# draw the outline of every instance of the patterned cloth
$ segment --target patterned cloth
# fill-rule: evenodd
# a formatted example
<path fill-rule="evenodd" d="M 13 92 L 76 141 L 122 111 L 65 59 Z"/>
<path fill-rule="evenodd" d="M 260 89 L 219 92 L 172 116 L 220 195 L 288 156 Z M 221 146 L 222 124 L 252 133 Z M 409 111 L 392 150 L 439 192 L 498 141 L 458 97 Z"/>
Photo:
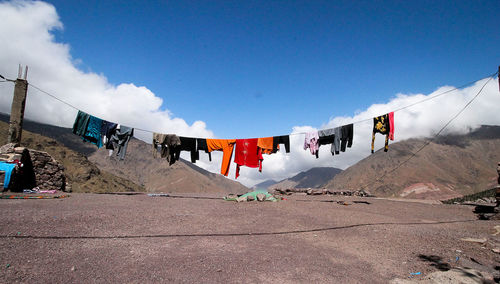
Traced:
<path fill-rule="evenodd" d="M 374 124 L 372 134 L 371 154 L 375 153 L 374 152 L 374 148 L 375 134 L 378 133 L 383 134 L 381 135 L 386 135 L 385 140 L 384 152 L 388 152 L 388 144 L 390 129 L 389 116 L 390 115 L 386 114 L 381 116 L 375 117 L 373 119 Z"/>

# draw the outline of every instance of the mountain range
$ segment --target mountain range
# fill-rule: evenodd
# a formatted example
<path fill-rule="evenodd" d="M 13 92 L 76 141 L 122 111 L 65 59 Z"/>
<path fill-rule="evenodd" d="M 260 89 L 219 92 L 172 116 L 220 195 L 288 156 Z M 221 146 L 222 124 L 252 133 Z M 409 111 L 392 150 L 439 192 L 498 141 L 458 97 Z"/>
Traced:
<path fill-rule="evenodd" d="M 376 196 L 385 196 L 424 199 L 448 199 L 486 190 L 496 185 L 498 176 L 496 170 L 497 163 L 500 162 L 500 126 L 482 126 L 476 130 L 464 135 L 449 135 L 439 136 L 434 139 L 410 139 L 389 145 L 389 152 L 378 151 L 355 164 L 334 177 L 331 181 L 325 184 L 326 188 L 355 190 L 360 189 L 366 189 Z M 397 166 L 405 160 L 409 160 L 400 167 Z M 416 152 L 428 143 L 419 153 Z"/>
<path fill-rule="evenodd" d="M 278 182 L 270 180 L 253 187 L 255 188 L 322 188 L 355 190 L 364 189 L 377 196 L 429 199 L 448 199 L 481 191 L 495 186 L 497 177 L 496 166 L 500 159 L 500 126 L 483 126 L 465 135 L 445 135 L 432 139 L 410 139 L 391 144 L 388 152 L 378 151 L 343 171 L 333 168 L 314 168 L 287 179 Z M 47 151 L 65 166 L 69 181 L 73 183 L 74 191 L 139 191 L 162 192 L 203 192 L 242 193 L 250 190 L 239 183 L 200 168 L 196 165 L 181 159 L 170 167 L 165 159 L 153 159 L 151 152 L 151 145 L 137 139 L 131 139 L 125 161 L 118 161 L 113 157 L 108 157 L 106 150 L 84 142 L 77 136 L 72 133 L 71 129 L 41 124 L 25 119 L 22 144 L 33 149 Z M 0 123 L 0 143 L 6 143 L 8 123 Z M 9 116 L 0 113 L 0 120 L 8 122 Z"/>
<path fill-rule="evenodd" d="M 275 189 L 298 188 L 318 188 L 322 187 L 331 180 L 338 174 L 343 171 L 341 169 L 330 167 L 315 167 L 291 177 L 277 182 L 273 180 L 268 180 L 258 184 L 252 187 L 258 189 Z"/>
<path fill-rule="evenodd" d="M 42 124 L 24 119 L 21 145 L 31 148 L 46 151 L 63 164 L 67 171 L 73 169 L 83 172 L 99 172 L 96 177 L 101 176 L 101 172 L 134 186 L 125 187 L 120 190 L 113 187 L 115 191 L 130 191 L 167 192 L 200 192 L 223 193 L 246 193 L 249 189 L 241 184 L 214 173 L 209 172 L 191 163 L 181 159 L 170 167 L 166 159 L 154 159 L 151 153 L 151 145 L 132 137 L 129 143 L 125 160 L 119 162 L 114 156 L 109 157 L 106 148 L 97 149 L 95 145 L 82 141 L 81 137 L 72 133 L 72 129 Z M 8 128 L 9 115 L 0 114 L 1 127 L 2 131 L 0 143 L 5 144 Z M 73 191 L 103 191 L 105 185 L 99 182 L 95 182 L 95 189 L 88 186 L 81 188 L 77 185 L 73 186 Z M 63 158 L 61 153 L 70 153 L 79 159 L 68 160 Z"/>

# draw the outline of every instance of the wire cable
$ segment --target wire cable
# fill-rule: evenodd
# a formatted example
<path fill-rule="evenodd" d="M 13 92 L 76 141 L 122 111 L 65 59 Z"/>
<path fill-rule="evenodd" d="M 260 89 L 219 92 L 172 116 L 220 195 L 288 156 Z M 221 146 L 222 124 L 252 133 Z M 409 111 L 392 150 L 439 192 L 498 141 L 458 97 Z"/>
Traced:
<path fill-rule="evenodd" d="M 417 102 L 399 108 L 393 111 L 395 112 L 400 111 L 418 104 L 428 101 L 452 92 L 466 87 L 484 79 L 489 78 L 491 79 L 499 73 L 499 70 L 491 75 L 482 78 L 451 89 L 438 94 L 431 97 L 426 98 Z M 29 85 L 41 92 L 59 101 L 76 110 L 81 110 L 73 105 L 45 91 L 29 82 Z M 373 118 L 366 118 L 368 119 L 357 120 L 359 121 L 352 122 L 352 124 L 358 124 L 373 120 Z M 151 130 L 134 127 L 134 129 L 145 132 L 152 133 L 156 132 Z M 291 136 L 298 135 L 305 135 L 307 132 L 297 132 L 295 133 L 285 134 Z M 193 138 L 198 138 L 197 136 Z"/>
<path fill-rule="evenodd" d="M 448 121 L 432 138 L 428 138 L 425 142 L 423 146 L 421 147 L 406 159 L 391 170 L 387 171 L 381 176 L 371 183 L 366 184 L 366 185 L 361 187 L 362 191 L 369 186 L 371 186 L 376 183 L 381 181 L 387 175 L 394 172 L 413 158 L 421 151 L 431 143 L 433 139 L 434 139 L 440 135 L 444 129 L 446 129 L 464 110 L 468 108 L 471 103 L 481 94 L 484 88 L 494 77 L 498 72 L 490 77 L 483 85 L 478 92 L 472 99 L 467 102 L 465 106 Z"/>

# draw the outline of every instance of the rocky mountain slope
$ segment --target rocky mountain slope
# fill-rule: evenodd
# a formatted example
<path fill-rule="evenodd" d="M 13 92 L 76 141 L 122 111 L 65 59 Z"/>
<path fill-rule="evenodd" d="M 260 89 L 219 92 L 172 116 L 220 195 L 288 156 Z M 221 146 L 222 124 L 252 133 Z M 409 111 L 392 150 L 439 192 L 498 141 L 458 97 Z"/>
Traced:
<path fill-rule="evenodd" d="M 104 169 L 118 176 L 124 177 L 144 186 L 148 192 L 165 192 L 178 193 L 182 192 L 229 193 L 245 193 L 249 189 L 237 182 L 228 179 L 219 174 L 212 173 L 198 167 L 196 165 L 182 159 L 170 166 L 165 159 L 154 159 L 151 152 L 151 145 L 137 139 L 132 139 L 129 143 L 125 160 L 119 162 L 114 156 L 109 157 L 106 150 L 102 148 L 90 155 L 89 160 L 95 163 L 99 168 Z"/>
<path fill-rule="evenodd" d="M 74 151 L 87 156 L 89 161 L 97 166 L 96 168 L 123 178 L 145 188 L 149 192 L 179 192 L 244 193 L 248 191 L 248 188 L 237 182 L 228 179 L 220 175 L 209 172 L 187 161 L 181 160 L 178 161 L 170 167 L 165 159 L 153 159 L 151 152 L 151 145 L 137 139 L 132 138 L 128 146 L 126 159 L 123 161 L 117 161 L 114 157 L 109 158 L 106 150 L 102 148 L 98 150 L 96 146 L 92 144 L 83 142 L 79 136 L 73 134 L 71 129 L 37 123 L 29 120 L 25 120 L 23 125 L 25 130 L 31 131 L 51 138 L 57 141 L 59 146 L 64 146 Z M 8 122 L 9 116 L 5 114 L 0 114 L 0 120 Z M 47 145 L 41 145 L 42 150 Z M 5 140 L 7 135 L 2 136 Z M 125 190 L 114 190 L 116 191 L 126 191 Z"/>
<path fill-rule="evenodd" d="M 68 148 L 53 139 L 24 130 L 23 129 L 21 145 L 36 150 L 48 152 L 51 156 L 64 165 L 64 170 L 69 186 L 73 192 L 103 192 L 126 191 L 145 191 L 144 188 L 124 178 L 118 177 L 106 171 L 100 169 L 86 158 L 83 154 L 79 153 Z M 7 144 L 8 124 L 0 120 L 0 145 Z"/>
<path fill-rule="evenodd" d="M 252 189 L 259 190 L 266 190 L 271 186 L 279 182 L 276 181 L 271 179 L 257 184 L 252 187 Z"/>
<path fill-rule="evenodd" d="M 387 153 L 380 150 L 335 176 L 331 181 L 326 184 L 327 188 L 356 190 L 364 188 L 377 196 L 387 196 L 426 199 L 448 199 L 485 190 L 495 185 L 497 176 L 496 165 L 500 158 L 500 126 L 484 126 L 466 135 L 452 135 L 442 136 L 430 141 L 430 144 L 400 168 L 384 177 L 381 182 L 374 182 L 377 178 L 387 171 L 391 170 L 402 161 L 406 160 L 428 140 L 420 139 L 411 139 L 391 144 Z"/>
<path fill-rule="evenodd" d="M 289 178 L 268 186 L 268 189 L 272 189 L 279 188 L 277 189 L 296 188 L 317 188 L 321 187 L 332 179 L 338 174 L 343 171 L 339 169 L 331 167 L 315 167 Z"/>

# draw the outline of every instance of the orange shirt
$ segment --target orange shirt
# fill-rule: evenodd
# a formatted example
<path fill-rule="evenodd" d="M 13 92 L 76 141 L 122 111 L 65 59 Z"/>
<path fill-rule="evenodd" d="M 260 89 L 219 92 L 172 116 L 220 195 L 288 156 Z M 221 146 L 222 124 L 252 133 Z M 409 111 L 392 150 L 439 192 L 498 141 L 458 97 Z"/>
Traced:
<path fill-rule="evenodd" d="M 262 150 L 262 154 L 271 154 L 273 150 L 273 137 L 267 137 L 263 138 L 258 138 L 257 146 Z M 279 150 L 279 146 L 278 144 L 278 148 Z"/>
<path fill-rule="evenodd" d="M 215 150 L 223 151 L 223 158 L 221 168 L 221 172 L 224 176 L 228 176 L 231 158 L 232 156 L 234 145 L 236 141 L 236 139 L 206 139 L 208 152 L 211 152 Z"/>

